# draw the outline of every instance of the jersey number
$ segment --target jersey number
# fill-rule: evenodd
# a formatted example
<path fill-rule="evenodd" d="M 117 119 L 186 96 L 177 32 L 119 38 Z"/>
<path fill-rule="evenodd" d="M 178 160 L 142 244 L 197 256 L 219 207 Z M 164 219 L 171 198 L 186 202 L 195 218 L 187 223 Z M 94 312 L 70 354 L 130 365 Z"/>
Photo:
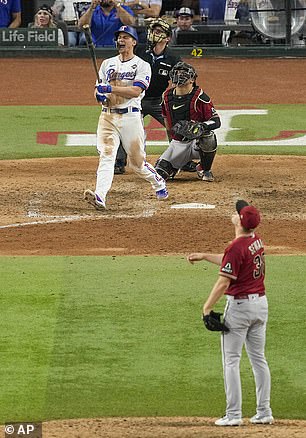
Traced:
<path fill-rule="evenodd" d="M 253 271 L 253 275 L 254 279 L 257 279 L 265 274 L 265 260 L 264 253 L 260 255 L 259 254 L 254 257 L 253 262 L 255 265 L 255 267 Z"/>

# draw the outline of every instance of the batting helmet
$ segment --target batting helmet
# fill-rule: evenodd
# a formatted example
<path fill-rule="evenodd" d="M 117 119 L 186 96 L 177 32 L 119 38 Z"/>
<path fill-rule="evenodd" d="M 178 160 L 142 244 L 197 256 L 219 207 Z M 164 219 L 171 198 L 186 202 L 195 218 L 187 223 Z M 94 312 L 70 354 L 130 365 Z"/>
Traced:
<path fill-rule="evenodd" d="M 197 77 L 197 74 L 193 66 L 187 63 L 181 61 L 174 65 L 174 66 L 171 71 L 170 70 L 169 76 L 173 84 L 178 85 L 185 85 L 189 80 L 193 80 L 195 81 Z"/>
<path fill-rule="evenodd" d="M 134 28 L 130 26 L 122 25 L 118 30 L 114 32 L 115 38 L 117 41 L 119 34 L 119 33 L 123 32 L 126 33 L 136 40 L 137 43 L 138 41 L 138 36 L 135 28 Z"/>
<path fill-rule="evenodd" d="M 147 37 L 147 41 L 149 45 L 149 46 L 153 47 L 164 39 L 168 37 L 171 37 L 172 33 L 172 29 L 170 24 L 160 18 L 157 19 L 152 21 L 150 24 L 148 28 Z M 158 34 L 154 33 L 154 28 L 159 26 L 162 30 L 162 32 Z"/>

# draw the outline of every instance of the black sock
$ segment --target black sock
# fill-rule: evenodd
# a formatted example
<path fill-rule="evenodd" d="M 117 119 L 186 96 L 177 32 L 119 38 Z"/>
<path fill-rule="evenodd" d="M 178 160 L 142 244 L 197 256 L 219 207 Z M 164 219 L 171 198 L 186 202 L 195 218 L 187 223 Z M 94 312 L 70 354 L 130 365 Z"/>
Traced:
<path fill-rule="evenodd" d="M 201 161 L 204 172 L 205 171 L 211 170 L 212 165 L 214 160 L 215 154 L 216 156 L 216 151 L 211 151 L 213 152 L 205 152 L 201 158 L 202 158 Z"/>

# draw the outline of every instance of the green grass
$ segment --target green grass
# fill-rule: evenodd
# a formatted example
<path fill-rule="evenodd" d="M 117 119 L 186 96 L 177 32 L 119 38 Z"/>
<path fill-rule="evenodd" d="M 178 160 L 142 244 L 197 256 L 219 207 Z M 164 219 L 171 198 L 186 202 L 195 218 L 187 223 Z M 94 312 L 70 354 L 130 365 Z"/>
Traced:
<path fill-rule="evenodd" d="M 204 263 L 192 266 L 181 257 L 3 257 L 0 264 L 1 280 L 1 327 L 0 422 L 19 420 L 43 420 L 47 419 L 108 416 L 201 415 L 218 416 L 224 413 L 224 400 L 219 335 L 205 330 L 200 319 L 202 305 L 217 277 L 217 267 Z M 305 283 L 305 256 L 268 256 L 267 260 L 268 272 L 267 285 L 270 308 L 270 318 L 267 337 L 267 354 L 272 374 L 272 407 L 277 418 L 305 418 L 306 392 L 305 371 L 305 319 L 301 296 Z M 254 414 L 255 402 L 253 378 L 245 353 L 241 368 L 245 416 Z M 223 308 L 223 301 L 217 307 L 218 311 Z"/>
<path fill-rule="evenodd" d="M 0 159 L 14 159 L 47 157 L 86 156 L 96 155 L 95 147 L 65 147 L 65 135 L 60 135 L 58 145 L 41 145 L 36 143 L 36 132 L 43 132 L 66 131 L 95 133 L 98 121 L 100 110 L 98 106 L 0 106 L 1 131 L 0 142 Z M 226 141 L 248 141 L 272 137 L 284 130 L 305 130 L 306 105 L 261 105 L 257 108 L 269 110 L 269 114 L 261 116 L 236 116 L 232 121 L 232 127 L 240 129 L 229 132 Z M 306 147 L 300 146 L 243 147 L 227 146 L 219 146 L 219 154 L 233 153 L 242 154 L 281 154 L 306 155 Z M 159 154 L 164 151 L 165 147 L 147 147 L 147 154 Z M 149 123 L 148 117 L 145 124 Z"/>

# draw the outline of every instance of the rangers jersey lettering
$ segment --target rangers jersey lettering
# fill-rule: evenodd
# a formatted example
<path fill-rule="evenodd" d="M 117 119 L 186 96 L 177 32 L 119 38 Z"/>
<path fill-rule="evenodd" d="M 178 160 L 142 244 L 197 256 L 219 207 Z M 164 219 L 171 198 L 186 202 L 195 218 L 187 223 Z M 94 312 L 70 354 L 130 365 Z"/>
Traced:
<path fill-rule="evenodd" d="M 143 91 L 138 97 L 132 98 L 120 98 L 120 102 L 116 103 L 116 108 L 135 107 L 141 109 L 141 101 L 144 96 L 145 92 L 149 86 L 151 77 L 151 67 L 147 62 L 135 55 L 131 60 L 122 62 L 118 56 L 107 59 L 103 61 L 99 71 L 99 75 L 102 80 L 102 84 L 106 84 L 120 86 L 139 86 Z"/>

